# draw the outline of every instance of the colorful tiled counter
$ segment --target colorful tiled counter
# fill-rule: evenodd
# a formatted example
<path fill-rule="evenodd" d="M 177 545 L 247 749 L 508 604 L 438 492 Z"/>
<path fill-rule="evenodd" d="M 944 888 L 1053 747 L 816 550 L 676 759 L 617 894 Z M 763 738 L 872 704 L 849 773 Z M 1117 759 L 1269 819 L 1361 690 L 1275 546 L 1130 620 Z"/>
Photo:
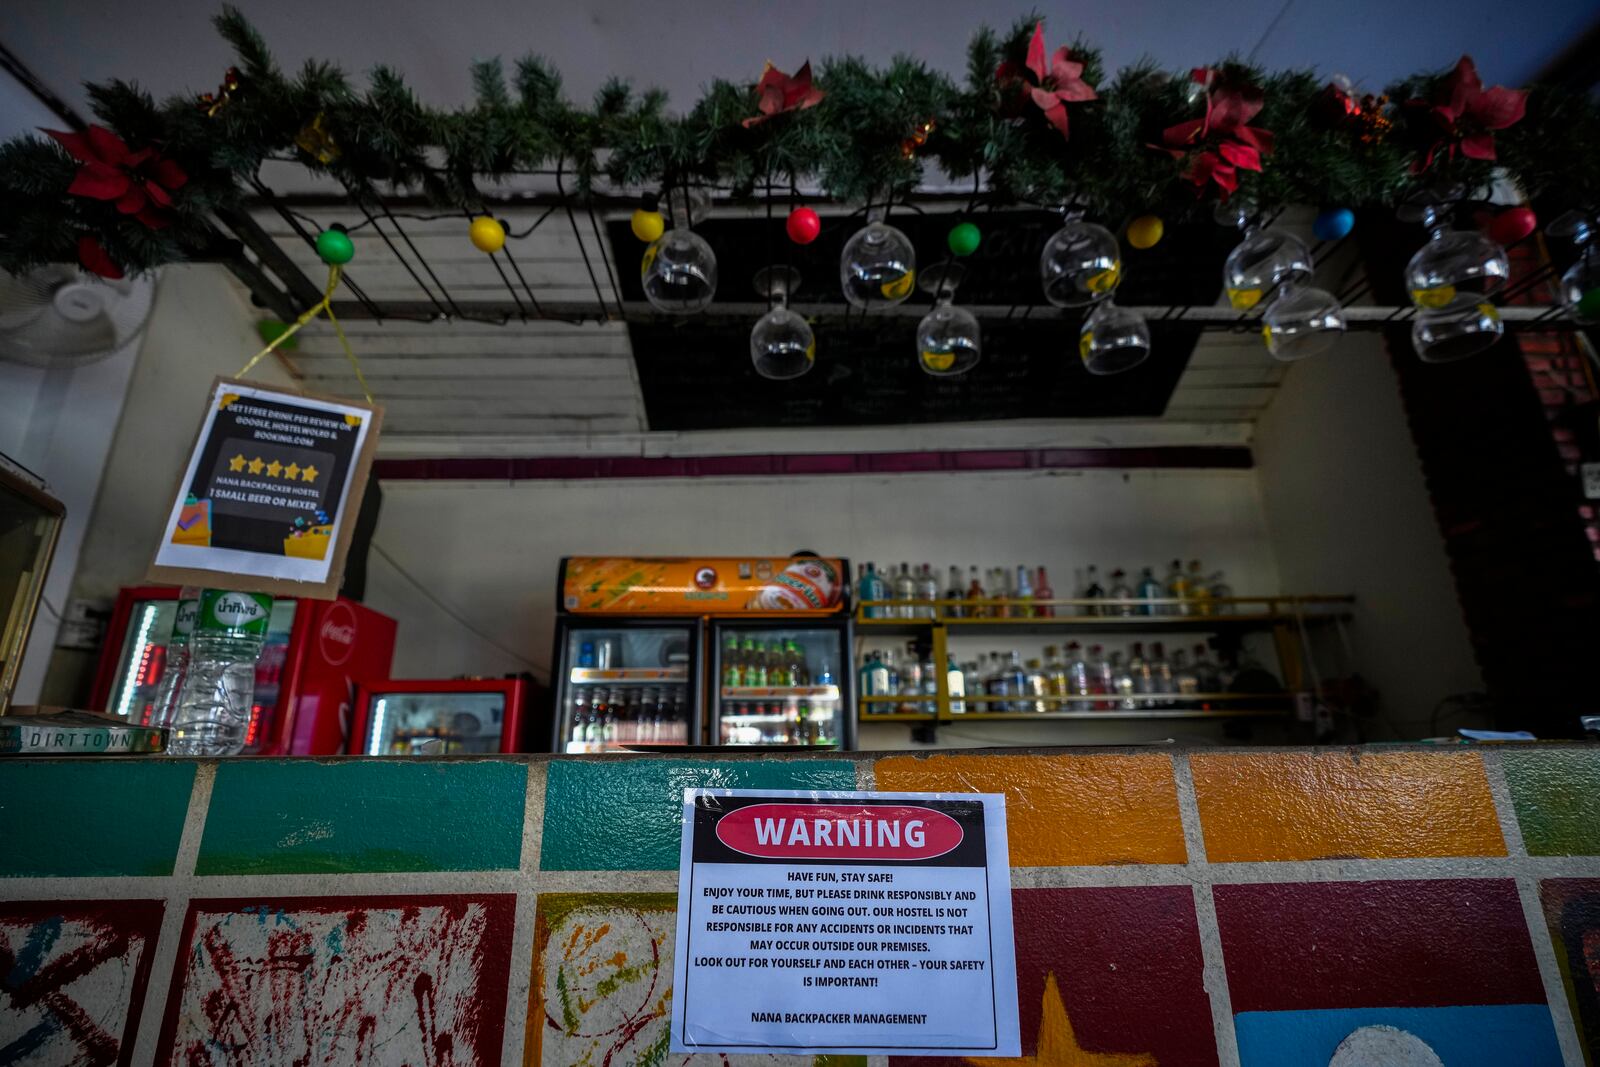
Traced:
<path fill-rule="evenodd" d="M 667 1053 L 680 804 L 684 786 L 1001 791 L 1007 796 L 1025 1061 L 1044 1067 L 1328 1067 L 1345 1037 L 1366 1027 L 1399 1067 L 1600 1066 L 1600 746 L 1243 751 L 1085 750 L 892 756 L 278 761 L 0 761 L 0 1064 L 533 1064 L 614 1067 L 724 1060 Z M 732 1067 L 798 1057 L 730 1056 Z"/>

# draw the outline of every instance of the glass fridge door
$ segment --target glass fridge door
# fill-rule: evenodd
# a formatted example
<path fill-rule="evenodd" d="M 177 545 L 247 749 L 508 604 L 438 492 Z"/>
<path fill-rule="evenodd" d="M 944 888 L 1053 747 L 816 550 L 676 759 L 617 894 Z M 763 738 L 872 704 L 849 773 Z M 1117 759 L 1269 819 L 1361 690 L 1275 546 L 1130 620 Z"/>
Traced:
<path fill-rule="evenodd" d="M 715 741 L 723 745 L 848 745 L 844 719 L 848 707 L 840 679 L 844 641 L 842 628 L 728 627 L 718 631 L 715 669 L 717 673 Z"/>
<path fill-rule="evenodd" d="M 367 720 L 369 724 L 364 750 L 367 755 L 438 755 L 498 753 L 507 713 L 507 697 L 504 691 L 415 691 L 376 692 L 368 695 Z"/>
<path fill-rule="evenodd" d="M 580 753 L 617 751 L 644 746 L 697 744 L 694 676 L 696 624 L 649 626 L 572 626 L 566 631 L 562 655 L 558 712 L 560 722 L 557 752 Z"/>
<path fill-rule="evenodd" d="M 107 713 L 115 715 L 133 724 L 148 725 L 167 662 L 167 653 L 176 614 L 176 599 L 152 599 L 134 601 L 118 656 L 117 667 L 106 707 Z"/>

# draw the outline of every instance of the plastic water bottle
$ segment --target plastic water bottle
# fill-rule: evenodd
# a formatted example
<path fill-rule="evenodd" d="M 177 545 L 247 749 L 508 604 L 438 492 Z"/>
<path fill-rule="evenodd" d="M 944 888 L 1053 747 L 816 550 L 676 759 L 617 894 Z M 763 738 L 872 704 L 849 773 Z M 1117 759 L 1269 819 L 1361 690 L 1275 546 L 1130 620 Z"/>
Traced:
<path fill-rule="evenodd" d="M 198 599 L 202 590 L 192 587 L 183 587 L 176 608 L 173 630 L 167 646 L 167 653 L 163 673 L 148 725 L 155 727 L 169 727 L 173 722 L 187 672 L 189 660 L 189 644 L 198 610 Z"/>
<path fill-rule="evenodd" d="M 187 756 L 221 756 L 237 754 L 243 749 L 255 684 L 255 667 L 265 640 L 272 608 L 272 598 L 263 594 L 207 589 L 200 596 L 198 616 L 191 636 L 188 670 L 167 746 L 169 754 Z"/>

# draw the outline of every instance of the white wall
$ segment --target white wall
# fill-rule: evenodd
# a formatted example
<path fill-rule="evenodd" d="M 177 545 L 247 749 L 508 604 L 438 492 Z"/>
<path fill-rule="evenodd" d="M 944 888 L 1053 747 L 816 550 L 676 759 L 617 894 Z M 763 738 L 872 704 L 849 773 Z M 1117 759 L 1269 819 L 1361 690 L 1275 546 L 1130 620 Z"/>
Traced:
<path fill-rule="evenodd" d="M 861 561 L 929 561 L 939 565 L 1047 564 L 1058 595 L 1071 593 L 1073 569 L 1093 561 L 1103 567 L 1157 565 L 1180 554 L 1226 569 L 1238 593 L 1278 592 L 1278 578 L 1252 471 L 1089 471 L 749 479 L 502 483 L 388 482 L 375 544 L 440 599 L 515 656 L 506 654 L 443 613 L 376 552 L 369 566 L 368 604 L 400 619 L 395 674 L 418 678 L 534 669 L 541 677 L 549 670 L 559 557 L 579 554 L 782 555 L 801 548 Z M 994 740 L 1124 740 L 1172 736 L 1177 728 L 1170 722 L 1108 733 L 1100 724 L 988 725 Z M 907 748 L 905 726 L 874 727 L 864 743 Z"/>
<path fill-rule="evenodd" d="M 1358 597 L 1356 621 L 1349 631 L 1356 665 L 1381 694 L 1382 716 L 1367 728 L 1377 735 L 1428 736 L 1430 712 L 1445 696 L 1482 689 L 1438 529 L 1388 357 L 1377 334 L 1356 334 L 1345 338 L 1334 352 L 1294 365 L 1258 426 L 1256 453 L 1263 504 L 1285 589 L 1352 592 Z M 1440 731 L 1465 723 L 1450 721 Z"/>

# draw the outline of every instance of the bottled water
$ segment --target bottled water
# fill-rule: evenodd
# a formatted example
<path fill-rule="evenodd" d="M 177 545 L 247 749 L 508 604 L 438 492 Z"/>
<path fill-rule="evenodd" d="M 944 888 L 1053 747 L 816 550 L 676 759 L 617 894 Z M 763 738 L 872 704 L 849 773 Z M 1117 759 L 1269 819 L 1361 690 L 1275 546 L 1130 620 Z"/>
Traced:
<path fill-rule="evenodd" d="M 183 587 L 177 602 L 173 630 L 167 648 L 167 655 L 158 693 L 154 703 L 149 726 L 168 728 L 173 723 L 186 676 L 189 660 L 189 644 L 198 610 L 199 588 Z"/>
<path fill-rule="evenodd" d="M 207 589 L 200 596 L 198 614 L 191 637 L 188 670 L 174 718 L 167 749 L 170 754 L 188 756 L 221 756 L 237 754 L 243 749 L 254 690 L 256 664 L 266 637 L 273 599 L 263 594 Z"/>

